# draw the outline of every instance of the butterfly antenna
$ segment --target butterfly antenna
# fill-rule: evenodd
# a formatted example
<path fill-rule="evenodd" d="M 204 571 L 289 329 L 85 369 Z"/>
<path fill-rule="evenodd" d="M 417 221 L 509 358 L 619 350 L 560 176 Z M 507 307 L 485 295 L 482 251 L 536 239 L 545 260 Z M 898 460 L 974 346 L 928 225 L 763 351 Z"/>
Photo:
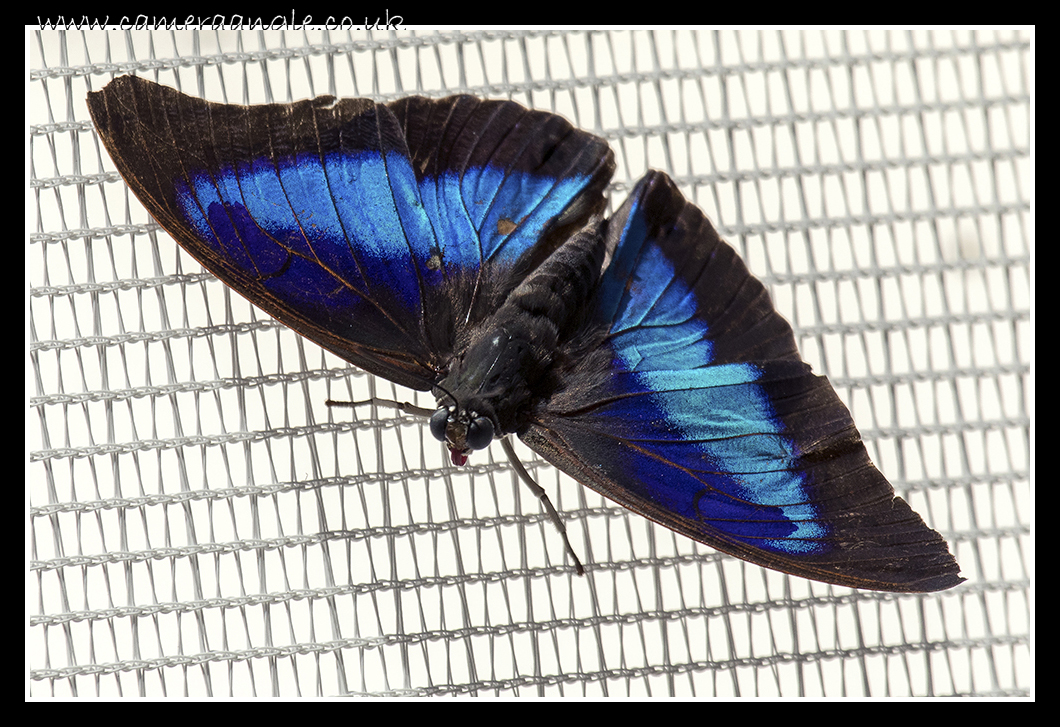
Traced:
<path fill-rule="evenodd" d="M 373 405 L 400 410 L 405 413 L 429 418 L 435 410 L 417 406 L 408 402 L 400 402 L 393 400 L 374 397 L 369 399 L 355 402 L 349 401 L 338 401 L 329 399 L 324 402 L 327 407 L 335 407 L 352 408 L 365 405 Z M 443 393 L 454 401 L 454 405 L 459 409 L 459 403 L 455 396 L 442 386 L 436 384 L 435 388 L 440 389 Z"/>
<path fill-rule="evenodd" d="M 329 399 L 325 401 L 325 405 L 329 407 L 337 407 L 352 408 L 365 405 L 373 405 L 400 410 L 404 413 L 429 418 L 434 410 L 417 406 L 408 402 L 400 402 L 393 400 L 378 398 L 373 398 L 361 401 L 354 402 L 348 401 L 337 401 Z"/>

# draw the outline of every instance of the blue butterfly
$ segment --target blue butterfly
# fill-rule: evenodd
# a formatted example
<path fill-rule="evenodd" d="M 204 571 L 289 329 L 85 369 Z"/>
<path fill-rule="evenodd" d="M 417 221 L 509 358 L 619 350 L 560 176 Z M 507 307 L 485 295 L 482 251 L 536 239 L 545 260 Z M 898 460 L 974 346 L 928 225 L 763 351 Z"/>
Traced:
<path fill-rule="evenodd" d="M 774 309 L 766 289 L 664 173 L 649 172 L 610 219 L 600 217 L 615 161 L 607 143 L 554 115 L 511 103 L 458 96 L 435 100 L 415 96 L 390 103 L 323 97 L 294 103 L 245 107 L 207 102 L 133 76 L 124 76 L 87 98 L 97 130 L 123 177 L 156 220 L 207 269 L 269 314 L 346 361 L 397 383 L 438 395 L 429 426 L 457 463 L 511 433 L 570 476 L 625 507 L 688 537 L 748 561 L 798 576 L 851 587 L 917 592 L 947 589 L 963 580 L 943 538 L 921 520 L 873 465 L 848 411 L 825 378 L 815 376 L 799 356 L 791 327 Z"/>

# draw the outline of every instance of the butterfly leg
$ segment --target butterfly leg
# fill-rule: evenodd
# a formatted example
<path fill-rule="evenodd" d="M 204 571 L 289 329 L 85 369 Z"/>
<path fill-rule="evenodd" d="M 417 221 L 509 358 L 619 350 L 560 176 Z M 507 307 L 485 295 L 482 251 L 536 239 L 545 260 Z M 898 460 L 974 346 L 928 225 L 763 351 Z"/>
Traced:
<path fill-rule="evenodd" d="M 507 436 L 499 441 L 520 478 L 541 502 L 549 518 L 561 535 L 566 549 L 574 564 L 578 575 L 585 575 L 585 570 L 570 542 L 562 519 L 552 504 L 546 491 L 533 480 L 518 458 Z M 341 407 L 350 408 L 370 404 L 399 410 L 407 414 L 429 417 L 433 414 L 434 410 L 416 406 L 410 403 L 378 398 L 373 398 L 363 401 L 351 402 L 328 400 L 324 403 L 330 407 Z"/>
<path fill-rule="evenodd" d="M 520 478 L 526 484 L 542 503 L 550 519 L 562 536 L 566 550 L 572 559 L 578 575 L 585 575 L 585 570 L 569 541 L 564 523 L 552 504 L 545 490 L 533 480 L 518 458 L 510 442 L 509 437 L 505 436 L 500 441 L 505 452 Z"/>
<path fill-rule="evenodd" d="M 397 409 L 404 413 L 421 416 L 429 418 L 434 412 L 434 410 L 416 406 L 408 402 L 399 402 L 392 400 L 376 398 L 357 402 L 335 401 L 330 399 L 325 401 L 325 405 L 332 407 L 342 407 L 351 408 L 359 406 L 372 404 L 378 406 Z"/>

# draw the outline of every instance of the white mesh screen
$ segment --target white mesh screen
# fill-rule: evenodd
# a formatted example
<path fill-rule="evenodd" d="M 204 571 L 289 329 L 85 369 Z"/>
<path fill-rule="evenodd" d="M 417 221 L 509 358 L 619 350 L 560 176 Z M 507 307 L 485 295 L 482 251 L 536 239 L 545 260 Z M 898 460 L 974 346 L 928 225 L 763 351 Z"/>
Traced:
<path fill-rule="evenodd" d="M 556 696 L 1020 696 L 1030 694 L 1030 458 L 1030 33 L 1018 31 L 656 31 L 327 33 L 240 31 L 37 32 L 30 35 L 31 196 L 36 205 L 29 241 L 29 694 L 35 696 L 305 696 L 346 694 Z M 475 93 L 554 111 L 609 140 L 618 156 L 612 203 L 617 204 L 648 167 L 666 170 L 741 252 L 794 326 L 803 355 L 849 405 L 876 463 L 913 507 L 948 540 L 969 582 L 939 595 L 900 596 L 826 586 L 746 564 L 655 527 L 561 475 L 520 444 L 517 450 L 563 515 L 589 576 L 573 576 L 559 539 L 496 445 L 456 470 L 421 421 L 383 409 L 327 410 L 324 400 L 415 395 L 351 368 L 257 311 L 203 270 L 157 227 L 117 174 L 88 120 L 86 93 L 129 71 L 208 99 L 238 103 L 293 100 L 326 93 L 391 100 L 406 94 Z"/>

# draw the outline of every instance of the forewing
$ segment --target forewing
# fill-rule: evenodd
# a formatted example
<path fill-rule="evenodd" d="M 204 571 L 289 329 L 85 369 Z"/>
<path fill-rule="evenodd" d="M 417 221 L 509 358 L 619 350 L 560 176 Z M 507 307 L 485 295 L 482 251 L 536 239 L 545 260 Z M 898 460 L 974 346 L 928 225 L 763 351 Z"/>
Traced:
<path fill-rule="evenodd" d="M 825 378 L 814 375 L 798 356 L 790 326 L 775 311 L 767 293 L 697 208 L 686 201 L 667 176 L 654 171 L 644 178 L 608 225 L 614 253 L 592 305 L 599 334 L 587 350 L 569 350 L 558 391 L 540 406 L 523 439 L 549 461 L 607 497 L 686 536 L 749 561 L 803 577 L 853 587 L 900 591 L 933 591 L 959 584 L 958 567 L 942 538 L 922 522 L 872 464 L 846 407 Z"/>
<path fill-rule="evenodd" d="M 575 130 L 561 118 L 504 101 L 485 101 L 464 96 L 436 100 L 412 98 L 390 104 L 326 97 L 286 104 L 245 106 L 210 103 L 133 76 L 124 75 L 87 99 L 97 131 L 122 175 L 153 217 L 208 270 L 275 318 L 353 364 L 412 388 L 427 389 L 442 376 L 462 331 L 477 324 L 539 257 L 538 248 L 552 245 L 560 227 L 581 224 L 603 204 L 602 193 L 613 169 L 612 154 L 600 138 Z"/>

